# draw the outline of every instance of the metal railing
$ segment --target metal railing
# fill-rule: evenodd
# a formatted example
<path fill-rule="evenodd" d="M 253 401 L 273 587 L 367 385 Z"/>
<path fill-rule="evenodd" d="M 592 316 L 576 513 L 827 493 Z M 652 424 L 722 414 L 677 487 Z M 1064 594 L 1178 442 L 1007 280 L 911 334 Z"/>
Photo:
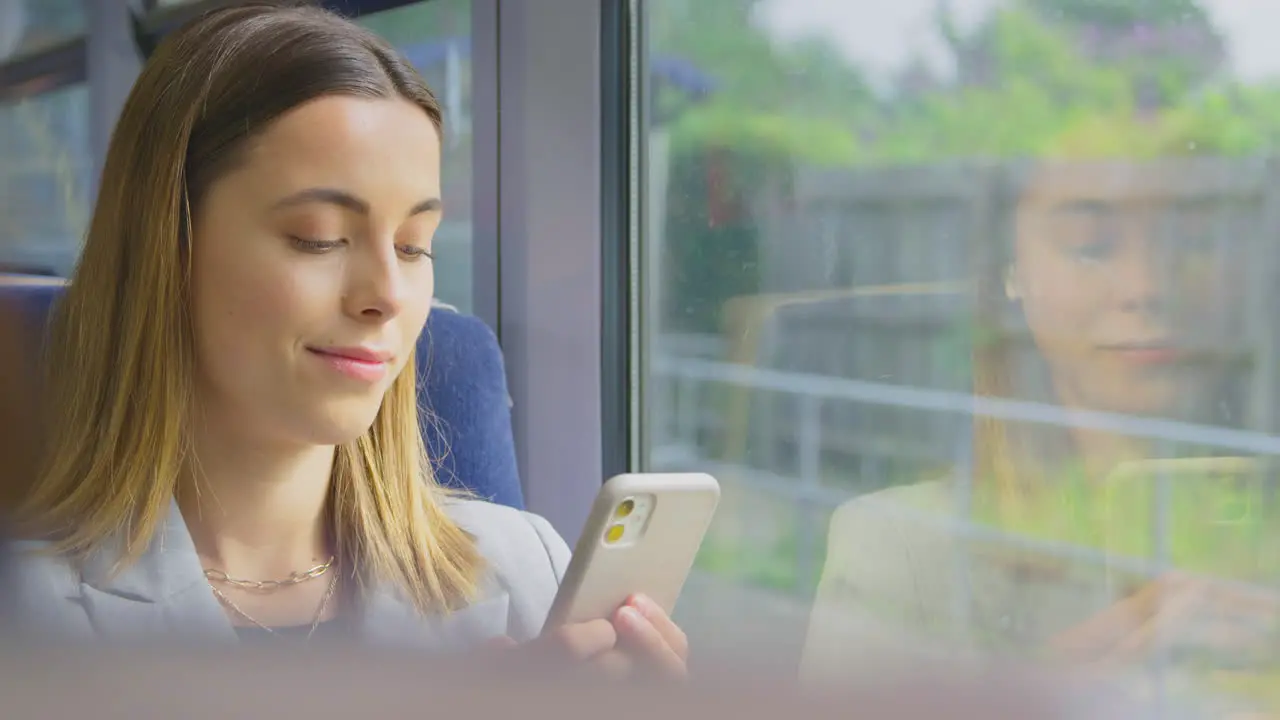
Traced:
<path fill-rule="evenodd" d="M 779 497 L 805 511 L 836 508 L 853 495 L 824 485 L 821 454 L 823 445 L 822 408 L 830 402 L 910 409 L 972 418 L 985 417 L 1017 422 L 1089 429 L 1154 441 L 1160 448 L 1171 449 L 1181 445 L 1210 446 L 1218 450 L 1252 456 L 1280 456 L 1280 437 L 1258 432 L 1093 411 L 1068 410 L 1059 406 L 873 382 L 769 370 L 710 360 L 667 356 L 654 358 L 650 365 L 652 378 L 673 383 L 676 390 L 671 421 L 676 442 L 654 448 L 655 465 L 692 465 L 729 475 L 754 489 Z M 695 451 L 696 442 L 679 442 L 692 436 L 706 405 L 698 387 L 715 384 L 786 394 L 798 399 L 798 421 L 792 431 L 797 452 L 794 478 L 717 459 Z M 1021 535 L 980 527 L 962 519 L 974 492 L 968 472 L 956 472 L 955 517 L 913 518 L 923 523 L 944 523 L 949 531 L 966 536 L 1000 540 L 1063 557 L 1086 558 L 1094 562 L 1125 566 L 1140 572 L 1157 574 L 1170 568 L 1169 478 L 1165 472 L 1157 475 L 1152 545 L 1157 551 L 1153 561 L 1127 560 L 1099 550 L 1036 540 Z M 796 553 L 797 585 L 816 577 L 816 568 L 811 567 L 823 540 L 817 522 L 799 522 Z"/>
<path fill-rule="evenodd" d="M 984 417 L 1018 422 L 1089 428 L 1155 441 L 1158 447 L 1168 449 L 1187 443 L 1239 454 L 1268 456 L 1280 454 L 1280 436 L 1218 427 L 1097 412 L 1072 411 L 1049 405 L 848 379 L 776 371 L 711 360 L 664 356 L 651 359 L 651 380 L 674 382 L 677 389 L 673 421 L 677 436 L 698 424 L 690 415 L 704 406 L 696 392 L 699 386 L 717 384 L 790 395 L 798 400 L 799 413 L 794 427 L 797 477 L 788 478 L 700 457 L 697 452 L 673 452 L 680 444 L 655 448 L 654 465 L 694 467 L 726 477 L 794 504 L 807 518 L 798 522 L 795 561 L 798 570 L 792 591 L 804 595 L 804 586 L 819 575 L 815 567 L 825 528 L 813 519 L 817 508 L 833 509 L 850 499 L 852 495 L 824 486 L 821 454 L 823 442 L 822 407 L 834 402 L 912 409 L 972 418 Z M 969 520 L 966 512 L 974 489 L 968 472 L 956 472 L 955 513 L 945 514 L 915 510 L 871 496 L 860 498 L 886 515 L 899 515 L 920 528 L 937 528 L 959 541 L 976 539 L 1003 544 L 1044 557 L 1070 560 L 1150 578 L 1171 570 L 1171 494 L 1168 473 L 1159 470 L 1156 477 L 1152 530 L 1153 558 L 1127 557 L 1097 548 L 1015 534 Z M 967 555 L 959 553 L 953 578 L 960 590 L 952 611 L 961 620 L 972 617 L 974 600 Z M 1158 699 L 1167 700 L 1170 663 L 1168 652 L 1159 652 L 1150 660 Z M 1207 579 L 1236 592 L 1255 593 L 1261 590 L 1254 584 L 1213 577 Z M 695 397 L 680 397 L 692 391 Z"/>

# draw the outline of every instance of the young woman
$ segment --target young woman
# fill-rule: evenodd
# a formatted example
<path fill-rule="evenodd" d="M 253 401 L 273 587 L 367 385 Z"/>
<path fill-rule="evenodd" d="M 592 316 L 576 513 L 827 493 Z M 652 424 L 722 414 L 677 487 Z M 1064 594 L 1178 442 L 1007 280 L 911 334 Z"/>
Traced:
<path fill-rule="evenodd" d="M 639 664 L 681 675 L 687 650 L 683 633 L 654 605 L 639 597 L 612 618 L 537 636 L 570 554 L 563 540 L 538 516 L 446 493 L 431 478 L 418 425 L 413 349 L 433 303 L 432 238 L 441 220 L 441 106 L 417 74 L 386 42 L 341 17 L 314 8 L 250 4 L 211 11 L 165 40 L 141 73 L 115 129 L 81 262 L 53 318 L 45 464 L 14 515 L 27 557 L 20 565 L 26 623 L 70 637 L 134 641 L 161 636 L 213 641 L 339 638 L 453 651 L 494 639 L 538 645 L 624 673 Z"/>
<path fill-rule="evenodd" d="M 1038 541 L 1108 553 L 1117 537 L 1150 538 L 1149 505 L 1136 493 L 1120 501 L 1139 481 L 1122 488 L 1111 475 L 1118 467 L 1161 455 L 1146 439 L 1078 427 L 977 418 L 967 448 L 973 448 L 949 479 L 900 486 L 850 500 L 832 518 L 827 558 L 811 622 L 804 674 L 815 681 L 840 678 L 856 668 L 873 671 L 923 658 L 972 660 L 1047 658 L 1091 663 L 1142 658 L 1158 625 L 1185 632 L 1189 615 L 1249 604 L 1274 611 L 1275 600 L 1242 600 L 1179 576 L 1159 579 L 1045 551 Z M 1035 169 L 1021 185 L 1008 234 L 987 257 L 978 300 L 979 336 L 973 350 L 975 395 L 1036 402 L 1045 407 L 1239 426 L 1243 399 L 1231 361 L 1245 336 L 1232 276 L 1241 265 L 1237 247 L 1214 247 L 1204 241 L 1211 224 L 1180 216 L 1151 190 L 1167 184 L 1168 165 L 1132 166 L 1049 165 Z M 1026 543 L 980 539 L 973 531 L 983 529 L 1023 535 Z M 1232 559 L 1218 553 L 1199 572 L 1215 571 Z M 1196 531 L 1184 514 L 1171 531 Z"/>

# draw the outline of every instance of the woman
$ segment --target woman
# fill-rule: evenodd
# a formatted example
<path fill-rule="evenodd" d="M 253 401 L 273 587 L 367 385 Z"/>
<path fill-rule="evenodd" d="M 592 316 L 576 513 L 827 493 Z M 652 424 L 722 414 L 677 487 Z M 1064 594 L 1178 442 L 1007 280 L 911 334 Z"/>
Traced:
<path fill-rule="evenodd" d="M 431 308 L 434 272 L 431 241 L 441 219 L 441 106 L 413 69 L 386 43 L 351 22 L 317 9 L 256 4 L 213 10 L 165 40 L 138 77 L 110 143 L 102 187 L 80 264 L 52 323 L 47 462 L 15 517 L 33 553 L 22 569 L 26 619 L 73 637 L 134 640 L 157 634 L 235 643 L 238 638 L 342 638 L 461 650 L 490 639 L 535 640 L 570 555 L 561 537 L 540 517 L 449 494 L 431 480 L 417 421 L 413 349 Z M 681 675 L 687 650 L 681 631 L 655 606 L 639 597 L 612 619 L 563 628 L 533 643 L 622 673 L 638 662 Z"/>
<path fill-rule="evenodd" d="M 826 564 L 811 622 L 804 674 L 813 681 L 918 662 L 924 656 L 943 660 L 1042 657 L 1100 660 L 1114 651 L 1141 654 L 1157 597 L 1186 596 L 1183 579 L 1169 578 L 1145 585 L 1146 578 L 1095 562 L 1055 554 L 1034 541 L 1108 551 L 1117 531 L 1143 526 L 1138 503 L 1115 505 L 1116 469 L 1159 455 L 1146 440 L 1072 425 L 1044 425 L 977 418 L 970 453 L 952 479 L 891 488 L 844 504 L 833 517 Z M 1224 424 L 1240 423 L 1241 394 L 1232 382 L 1229 352 L 1239 346 L 1243 327 L 1222 289 L 1232 288 L 1233 263 L 1203 241 L 1209 224 L 1186 216 L 1169 225 L 1170 208 L 1153 195 L 1170 167 L 1067 165 L 1038 169 L 1024 186 L 1012 215 L 1011 241 L 987 256 L 978 307 L 981 335 L 974 348 L 975 394 L 1037 402 L 1051 407 Z M 1030 542 L 987 541 L 970 531 L 976 528 L 1018 533 Z M 1199 602 L 1178 606 L 1189 613 Z"/>

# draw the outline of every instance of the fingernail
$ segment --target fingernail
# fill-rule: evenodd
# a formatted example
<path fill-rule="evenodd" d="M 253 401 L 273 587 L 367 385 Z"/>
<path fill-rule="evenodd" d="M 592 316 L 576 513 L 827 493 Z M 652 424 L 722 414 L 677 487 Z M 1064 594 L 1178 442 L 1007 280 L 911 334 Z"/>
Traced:
<path fill-rule="evenodd" d="M 652 599 L 645 595 L 638 594 L 632 597 L 632 606 L 646 616 L 657 612 L 659 609 L 657 605 Z"/>
<path fill-rule="evenodd" d="M 639 626 L 643 621 L 643 617 L 636 608 L 628 606 L 623 606 L 620 610 L 620 616 L 623 622 L 634 627 Z"/>

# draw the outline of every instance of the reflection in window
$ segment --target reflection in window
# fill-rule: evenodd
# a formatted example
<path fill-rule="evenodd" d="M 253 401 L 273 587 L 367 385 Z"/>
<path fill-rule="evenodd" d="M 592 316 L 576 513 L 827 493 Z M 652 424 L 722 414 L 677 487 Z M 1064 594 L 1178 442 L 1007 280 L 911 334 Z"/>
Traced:
<path fill-rule="evenodd" d="M 443 200 L 447 212 L 432 244 L 436 259 L 436 296 L 466 312 L 472 307 L 472 235 L 471 208 L 472 168 L 470 111 L 471 107 L 470 0 L 429 0 L 362 17 L 360 22 L 393 43 L 422 74 L 442 104 L 445 116 L 444 151 L 442 158 Z"/>
<path fill-rule="evenodd" d="M 84 32 L 86 23 L 83 0 L 0 0 L 0 62 L 24 54 L 38 51 Z"/>
<path fill-rule="evenodd" d="M 1280 55 L 1255 32 L 1258 19 L 1218 0 L 1112 3 L 1055 0 L 878 4 L 823 0 L 651 1 L 647 13 L 645 233 L 645 460 L 651 469 L 705 469 L 721 478 L 725 498 L 684 606 L 687 626 L 710 633 L 767 626 L 773 647 L 794 648 L 808 678 L 879 669 L 929 656 L 1116 662 L 1125 689 L 1190 707 L 1280 707 L 1263 689 L 1278 662 L 1269 644 L 1280 605 L 1265 589 L 1280 580 L 1280 477 L 1271 458 L 1280 450 L 1280 340 L 1274 322 L 1280 172 L 1270 158 L 1280 131 Z M 1162 644 L 1148 635 L 1157 597 L 1187 604 Z M 713 615 L 743 596 L 763 598 L 728 630 Z M 1174 570 L 1204 576 L 1195 602 Z M 1153 686 L 1149 667 L 1172 669 Z"/>
<path fill-rule="evenodd" d="M 88 94 L 86 86 L 80 85 L 0 105 L 0 267 L 40 273 L 68 275 L 78 255 L 87 223 L 91 200 L 89 194 L 92 161 L 88 144 Z"/>

